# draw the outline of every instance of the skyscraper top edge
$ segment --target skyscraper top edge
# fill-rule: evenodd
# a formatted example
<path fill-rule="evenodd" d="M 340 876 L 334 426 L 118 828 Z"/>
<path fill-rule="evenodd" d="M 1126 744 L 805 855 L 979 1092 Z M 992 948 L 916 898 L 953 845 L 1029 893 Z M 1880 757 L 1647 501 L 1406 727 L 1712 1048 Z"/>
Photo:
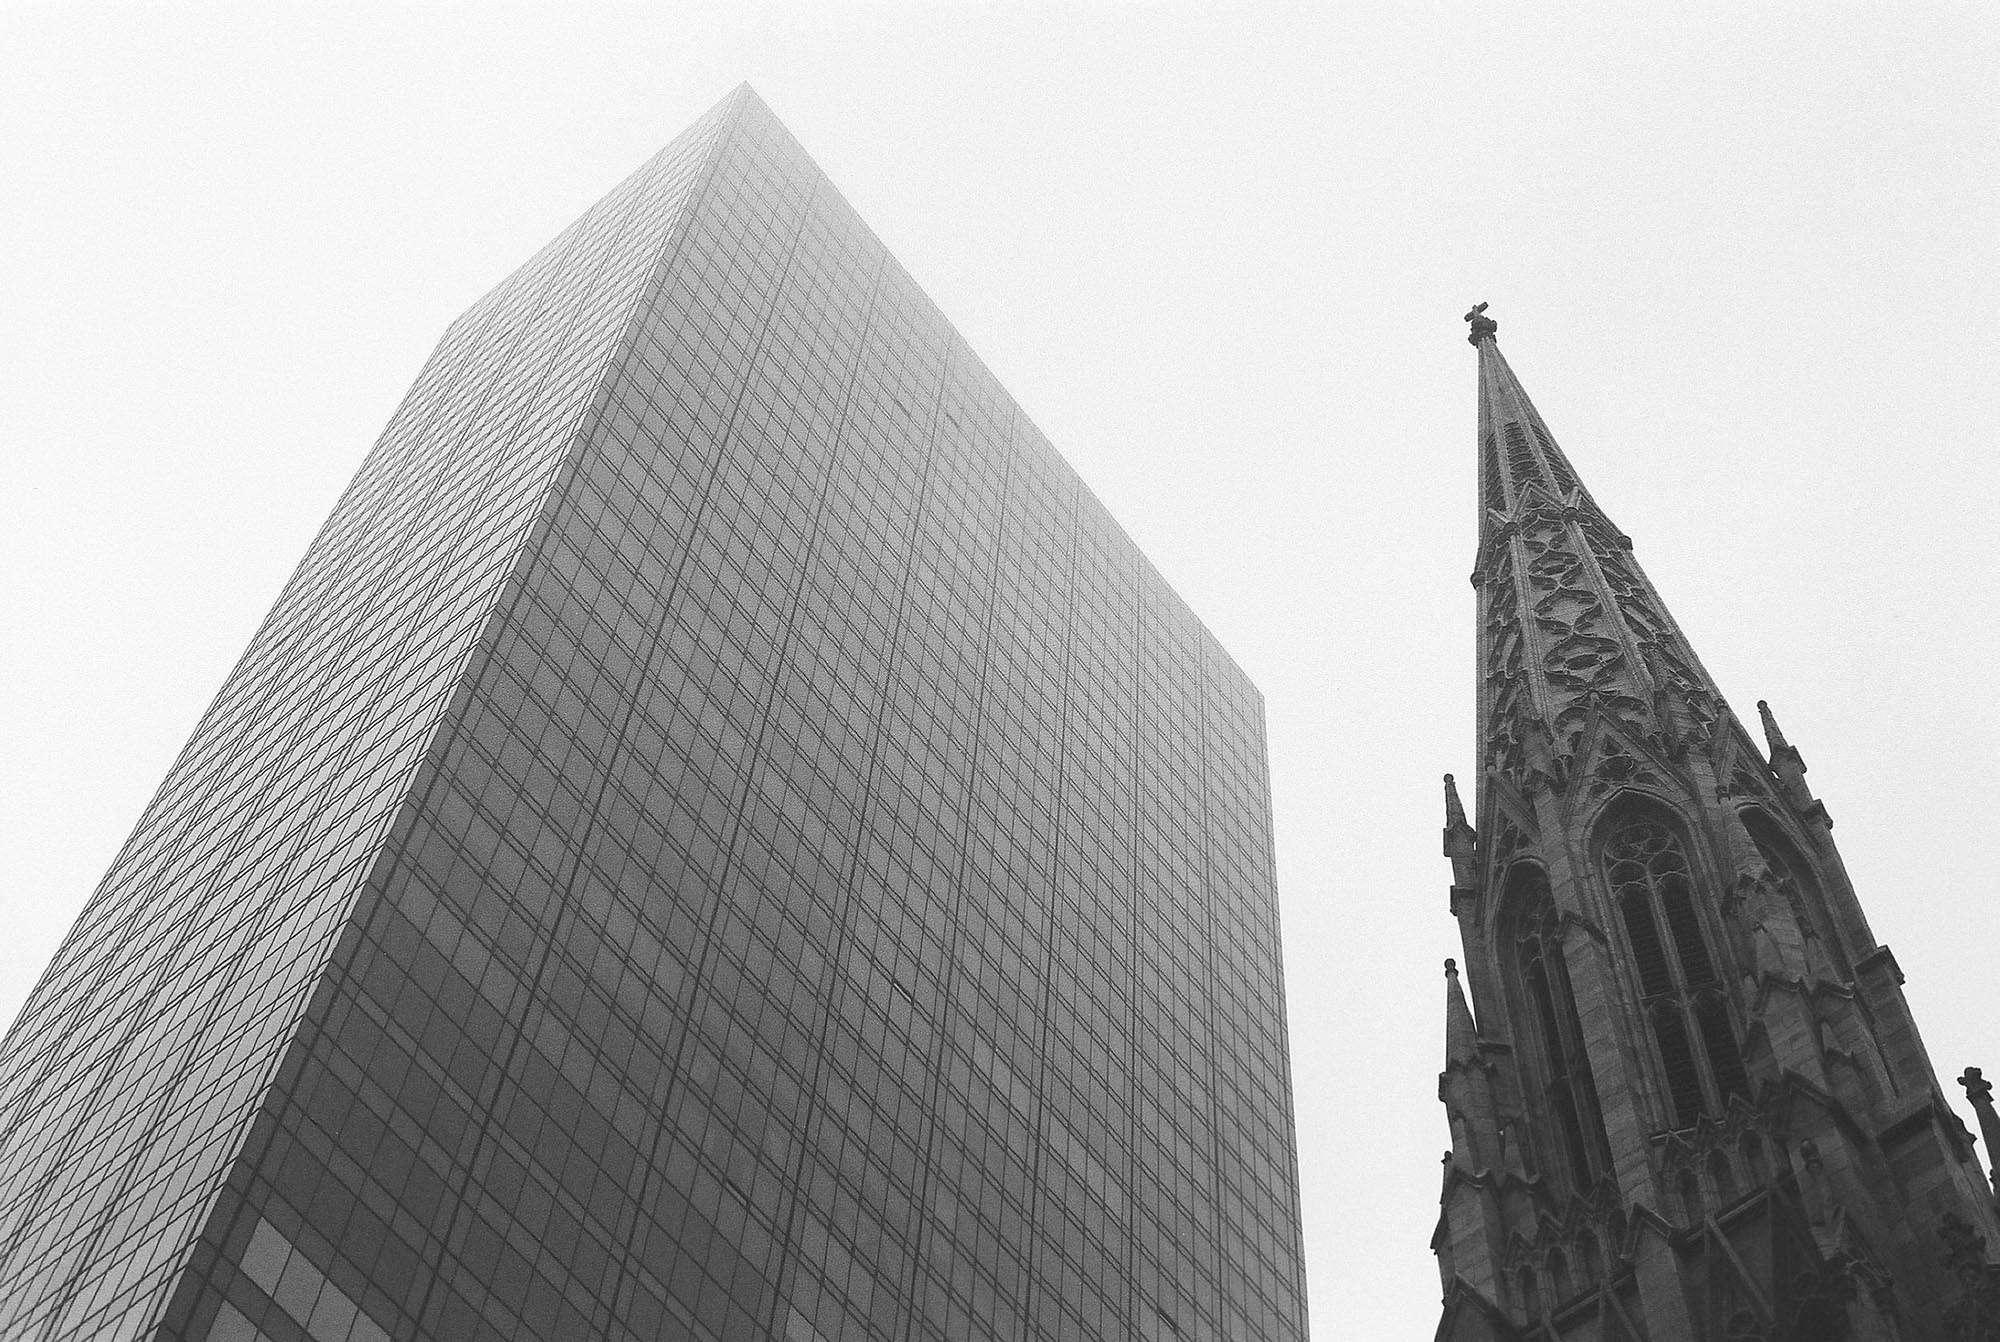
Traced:
<path fill-rule="evenodd" d="M 975 349 L 921 281 L 914 276 L 754 86 L 745 79 L 716 101 L 686 130 L 600 196 L 572 220 L 557 236 L 466 308 L 452 325 L 462 325 L 547 269 L 579 233 L 666 164 L 699 147 L 702 175 L 712 172 L 718 157 L 729 152 L 734 130 L 748 119 L 758 119 L 779 135 L 813 176 L 816 200 L 838 211 L 852 228 L 862 235 L 886 272 L 923 303 L 965 361 L 1016 413 L 1020 427 L 1073 476 L 1098 513 L 1129 544 L 1139 563 L 1167 595 L 1194 618 L 1213 651 L 1262 712 L 1265 699 L 1252 676 L 1131 535 L 1125 525 Z M 665 231 L 656 264 L 669 264 L 681 226 L 679 221 Z M 698 187 L 680 207 L 689 209 Z"/>

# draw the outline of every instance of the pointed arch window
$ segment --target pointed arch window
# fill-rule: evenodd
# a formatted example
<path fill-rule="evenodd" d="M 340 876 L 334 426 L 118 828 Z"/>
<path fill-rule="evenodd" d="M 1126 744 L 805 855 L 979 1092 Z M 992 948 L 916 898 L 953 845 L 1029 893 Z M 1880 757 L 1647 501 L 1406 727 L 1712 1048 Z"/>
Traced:
<path fill-rule="evenodd" d="M 1542 1083 L 1539 1087 L 1546 1115 L 1553 1123 L 1575 1189 L 1586 1189 L 1610 1167 L 1609 1149 L 1562 945 L 1562 924 L 1550 894 L 1546 877 L 1537 867 L 1519 866 L 1508 882 L 1511 930 L 1509 979 L 1517 994 L 1515 1018 L 1530 1041 Z"/>
<path fill-rule="evenodd" d="M 1633 816 L 1616 823 L 1608 832 L 1601 854 L 1606 878 L 1632 947 L 1643 1007 L 1649 1022 L 1666 1082 L 1676 1127 L 1691 1127 L 1703 1113 L 1718 1113 L 1727 1094 L 1748 1095 L 1749 1088 L 1726 998 L 1696 910 L 1689 860 L 1679 834 L 1649 816 Z"/>

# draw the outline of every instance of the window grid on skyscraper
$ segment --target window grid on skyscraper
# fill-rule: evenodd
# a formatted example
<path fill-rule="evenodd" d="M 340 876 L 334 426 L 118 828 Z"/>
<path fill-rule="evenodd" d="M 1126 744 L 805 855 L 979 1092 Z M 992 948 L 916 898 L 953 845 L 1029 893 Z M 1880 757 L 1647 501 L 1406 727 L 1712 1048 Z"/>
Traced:
<path fill-rule="evenodd" d="M 740 91 L 453 324 L 183 753 L 0 1055 L 0 1335 L 214 1338 L 779 1337 L 805 1342 L 966 1337 L 1305 1336 L 1261 698 L 754 96 Z"/>

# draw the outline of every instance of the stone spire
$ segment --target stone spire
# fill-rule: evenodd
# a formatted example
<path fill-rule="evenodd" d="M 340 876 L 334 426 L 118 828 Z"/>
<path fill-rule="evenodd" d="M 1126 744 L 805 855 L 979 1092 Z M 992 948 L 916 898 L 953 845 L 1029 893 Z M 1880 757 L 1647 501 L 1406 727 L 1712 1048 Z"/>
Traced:
<path fill-rule="evenodd" d="M 1626 738 L 1665 753 L 1710 742 L 1727 712 L 1720 695 L 1631 553 L 1631 542 L 1597 506 L 1498 348 L 1494 322 L 1477 309 L 1471 315 L 1479 378 L 1480 539 L 1473 581 L 1481 592 L 1480 665 L 1482 772 L 1564 785 L 1583 762 L 1575 758 L 1601 721 Z"/>
<path fill-rule="evenodd" d="M 1446 1295 L 1440 1335 L 1485 1342 L 1522 1335 L 1580 1337 L 1640 1318 L 1652 1342 L 1719 1342 L 1724 1335 L 1847 1336 L 1858 1342 L 1945 1335 L 1945 1320 L 1985 1306 L 1948 1280 L 1938 1261 L 1939 1224 L 1962 1225 L 1963 1276 L 2000 1306 L 2000 1272 L 1975 1251 L 1979 1234 L 2000 1243 L 1992 1180 L 1942 1096 L 1904 999 L 1895 958 L 1873 939 L 1795 751 L 1765 709 L 1769 759 L 1729 710 L 1618 531 L 1589 494 L 1501 353 L 1484 303 L 1465 316 L 1478 362 L 1479 529 L 1477 558 L 1479 763 L 1473 799 L 1447 778 L 1443 835 L 1465 982 L 1447 961 L 1445 1066 L 1438 1085 L 1453 1135 L 1434 1246 Z M 1991 1147 L 2000 1147 L 2000 1113 L 1974 1069 L 1963 1080 Z"/>

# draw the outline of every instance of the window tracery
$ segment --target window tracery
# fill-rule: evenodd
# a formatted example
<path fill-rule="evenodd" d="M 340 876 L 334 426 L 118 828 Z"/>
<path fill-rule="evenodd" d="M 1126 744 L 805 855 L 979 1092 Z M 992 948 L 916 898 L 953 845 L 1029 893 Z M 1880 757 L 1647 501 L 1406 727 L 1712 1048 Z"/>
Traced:
<path fill-rule="evenodd" d="M 1642 815 L 1623 819 L 1610 830 L 1602 850 L 1604 873 L 1632 947 L 1643 1009 L 1652 1030 L 1677 1128 L 1691 1127 L 1704 1113 L 1719 1113 L 1726 1096 L 1750 1092 L 1724 990 L 1700 924 L 1686 850 L 1678 834 L 1656 819 Z"/>
<path fill-rule="evenodd" d="M 1541 1095 L 1561 1141 L 1562 1155 L 1576 1189 L 1585 1189 L 1609 1167 L 1608 1144 L 1562 945 L 1562 924 L 1540 868 L 1521 866 L 1509 881 L 1512 934 L 1509 950 L 1524 1026 L 1533 1039 L 1542 1077 Z"/>

